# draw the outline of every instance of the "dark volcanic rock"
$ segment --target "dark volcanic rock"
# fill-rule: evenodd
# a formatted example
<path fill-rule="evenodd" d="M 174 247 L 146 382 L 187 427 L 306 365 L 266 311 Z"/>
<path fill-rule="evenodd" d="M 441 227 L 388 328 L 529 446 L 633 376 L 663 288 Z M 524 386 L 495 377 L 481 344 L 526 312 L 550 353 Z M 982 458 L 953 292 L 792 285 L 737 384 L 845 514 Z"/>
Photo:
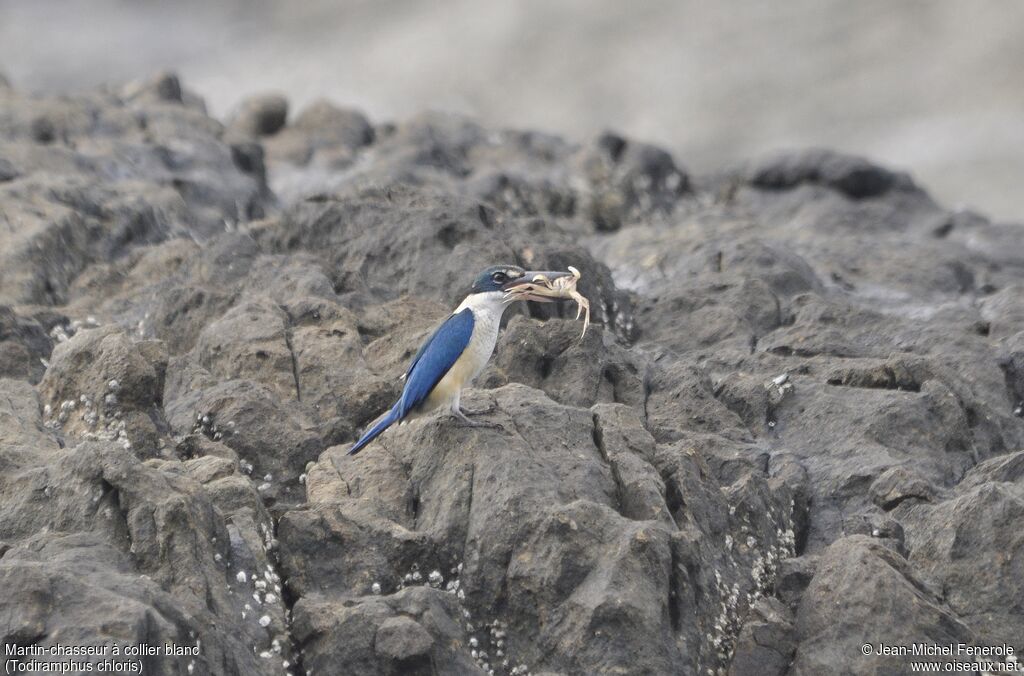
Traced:
<path fill-rule="evenodd" d="M 9 90 L 0 90 L 0 156 L 18 171 L 0 183 L 1 222 L 0 235 L 0 302 L 68 303 L 68 285 L 92 264 L 110 262 L 138 248 L 176 236 L 203 236 L 223 229 L 224 220 L 243 221 L 263 214 L 266 188 L 261 180 L 238 167 L 230 147 L 222 141 L 223 127 L 196 108 L 183 105 L 183 92 L 175 76 L 164 76 L 121 95 L 101 93 L 71 98 L 40 99 Z"/>
<path fill-rule="evenodd" d="M 267 94 L 250 98 L 242 102 L 230 121 L 230 129 L 246 136 L 269 136 L 275 134 L 284 127 L 287 118 L 288 108 L 287 98 L 277 94 Z"/>
<path fill-rule="evenodd" d="M 190 664 L 201 673 L 250 674 L 279 672 L 279 659 L 286 659 L 290 645 L 274 636 L 284 629 L 284 606 L 278 601 L 253 602 L 250 579 L 263 574 L 269 560 L 260 530 L 266 532 L 269 520 L 261 506 L 231 512 L 218 509 L 203 486 L 175 466 L 141 463 L 131 452 L 110 441 L 80 443 L 72 448 L 61 448 L 44 427 L 33 388 L 19 381 L 0 380 L 0 442 L 6 467 L 0 482 L 0 509 L 4 515 L 0 535 L 6 550 L 0 560 L 0 578 L 10 594 L 5 598 L 3 640 L 6 645 L 96 645 L 115 642 L 124 647 L 168 642 L 201 650 L 181 661 L 150 658 L 145 662 L 151 673 L 177 674 Z M 275 639 L 285 656 L 271 661 L 259 659 L 257 652 L 271 649 Z M 271 620 L 265 627 L 258 619 L 264 614 Z"/>
<path fill-rule="evenodd" d="M 788 672 L 796 645 L 791 614 L 778 599 L 760 599 L 752 608 L 749 615 L 737 640 L 733 659 L 729 668 L 729 676 L 759 675 L 770 676 L 775 675 L 782 676 Z"/>
<path fill-rule="evenodd" d="M 691 176 L 663 149 L 609 133 L 581 145 L 535 131 L 491 130 L 457 115 L 424 114 L 376 127 L 359 112 L 319 101 L 291 118 L 282 98 L 258 97 L 243 104 L 226 128 L 173 75 L 165 74 L 123 88 L 57 98 L 34 97 L 0 86 L 0 577 L 3 640 L 18 645 L 172 643 L 201 648 L 185 659 L 150 659 L 145 673 L 561 674 L 903 673 L 906 659 L 860 655 L 863 643 L 1008 643 L 1024 651 L 1021 541 L 1024 422 L 1024 241 L 1020 228 L 941 208 L 906 175 L 827 150 L 781 154 L 714 177 Z M 422 341 L 459 301 L 476 271 L 499 261 L 531 268 L 580 268 L 593 324 L 584 338 L 572 303 L 521 305 L 510 311 L 494 357 L 463 404 L 497 427 L 468 429 L 438 414 L 391 429 L 355 458 L 345 455 L 350 444 L 401 392 L 400 375 Z"/>
<path fill-rule="evenodd" d="M 912 563 L 943 589 L 945 598 L 950 607 L 981 636 L 995 644 L 1004 642 L 1015 646 L 1024 634 L 1024 578 L 1020 575 L 1024 565 L 1024 537 L 1019 528 L 1024 512 L 1024 451 L 992 459 L 973 468 L 948 500 L 935 505 L 903 503 L 896 514 L 906 525 Z"/>
<path fill-rule="evenodd" d="M 938 589 L 931 588 L 913 572 L 908 562 L 897 554 L 864 536 L 854 536 L 834 542 L 822 556 L 813 580 L 804 594 L 797 614 L 796 628 L 799 644 L 789 674 L 819 674 L 831 669 L 827 665 L 842 659 L 844 672 L 852 674 L 908 673 L 911 657 L 874 654 L 880 645 L 897 646 L 919 642 L 941 646 L 973 643 L 975 635 L 942 601 Z M 967 656 L 950 656 L 939 660 L 970 662 Z M 873 647 L 873 653 L 867 656 L 861 652 L 865 643 Z"/>
<path fill-rule="evenodd" d="M 52 349 L 53 343 L 45 328 L 36 317 L 24 316 L 9 306 L 0 306 L 0 377 L 25 379 L 37 384 L 45 370 L 46 360 Z"/>
<path fill-rule="evenodd" d="M 790 189 L 804 183 L 820 184 L 836 190 L 853 199 L 861 199 L 879 196 L 896 189 L 914 190 L 913 184 L 907 175 L 893 172 L 873 164 L 862 158 L 847 156 L 827 150 L 809 150 L 796 153 L 778 155 L 752 164 L 748 169 L 745 178 L 750 184 L 762 188 L 777 190 Z"/>

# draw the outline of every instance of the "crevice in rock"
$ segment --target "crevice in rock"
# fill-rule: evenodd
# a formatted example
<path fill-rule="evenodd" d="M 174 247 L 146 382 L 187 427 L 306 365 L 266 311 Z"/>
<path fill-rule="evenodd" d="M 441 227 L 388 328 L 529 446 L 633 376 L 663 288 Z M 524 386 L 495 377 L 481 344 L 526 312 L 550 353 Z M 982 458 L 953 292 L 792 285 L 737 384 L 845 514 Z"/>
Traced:
<path fill-rule="evenodd" d="M 858 370 L 852 369 L 840 371 L 829 376 L 826 381 L 827 385 L 866 389 L 879 389 L 909 392 L 919 392 L 922 384 L 914 380 L 901 379 L 892 368 L 886 366 L 876 370 Z"/>
<path fill-rule="evenodd" d="M 680 606 L 680 597 L 681 586 L 679 578 L 681 562 L 675 547 L 670 546 L 670 552 L 671 556 L 670 563 L 671 567 L 668 580 L 669 586 L 668 608 L 672 630 L 675 632 L 681 631 L 682 625 L 679 604 Z"/>
<path fill-rule="evenodd" d="M 545 354 L 539 361 L 538 367 L 541 378 L 545 380 L 550 376 L 552 371 L 554 358 Z"/>
<path fill-rule="evenodd" d="M 281 568 L 278 556 L 272 552 L 268 552 L 268 562 L 280 577 L 281 601 L 284 608 L 284 634 L 291 648 L 290 660 L 294 669 L 291 673 L 300 674 L 307 673 L 303 667 L 303 656 L 304 644 L 297 643 L 292 629 L 293 609 L 301 597 L 293 591 Z M 273 521 L 275 540 L 278 532 L 279 521 Z"/>
<path fill-rule="evenodd" d="M 286 325 L 284 335 L 285 342 L 290 354 L 293 379 L 296 395 L 296 401 L 302 401 L 300 380 L 297 357 L 292 342 L 292 332 L 293 322 L 291 317 L 284 307 L 279 306 L 286 319 Z"/>
<path fill-rule="evenodd" d="M 469 495 L 467 500 L 466 517 L 466 536 L 463 540 L 462 552 L 460 560 L 465 562 L 468 539 L 472 514 L 474 495 L 475 471 L 475 461 L 470 466 L 470 473 L 468 485 L 469 491 Z"/>
<path fill-rule="evenodd" d="M 623 499 L 624 489 L 621 476 L 616 462 L 611 459 L 604 442 L 604 437 L 599 414 L 593 412 L 592 417 L 592 436 L 593 442 L 600 456 L 604 462 L 609 468 L 615 485 L 615 502 L 614 507 L 620 515 L 626 516 L 623 512 Z"/>
<path fill-rule="evenodd" d="M 416 530 L 418 526 L 418 518 L 420 511 L 420 498 L 418 486 L 412 484 L 412 489 L 410 495 L 408 509 L 412 518 L 413 530 Z"/>
<path fill-rule="evenodd" d="M 333 454 L 330 458 L 331 463 L 335 470 L 335 472 L 339 479 L 345 484 L 347 496 L 351 497 L 352 493 L 351 486 L 347 480 L 343 475 L 340 469 L 337 465 Z"/>
<path fill-rule="evenodd" d="M 645 368 L 642 380 L 643 396 L 642 409 L 644 425 L 647 430 L 650 431 L 649 413 L 649 402 L 652 391 L 652 387 L 650 379 L 650 368 Z"/>
<path fill-rule="evenodd" d="M 665 499 L 667 507 L 678 527 L 679 521 L 679 517 L 677 513 L 682 514 L 686 507 L 686 503 L 678 486 L 674 479 L 674 473 L 666 477 L 662 477 L 665 487 Z"/>
<path fill-rule="evenodd" d="M 1011 356 L 1007 355 L 998 359 L 996 363 L 1003 375 L 1007 397 L 1013 414 L 1018 417 L 1024 416 L 1024 374 L 1018 366 L 1018 362 Z"/>

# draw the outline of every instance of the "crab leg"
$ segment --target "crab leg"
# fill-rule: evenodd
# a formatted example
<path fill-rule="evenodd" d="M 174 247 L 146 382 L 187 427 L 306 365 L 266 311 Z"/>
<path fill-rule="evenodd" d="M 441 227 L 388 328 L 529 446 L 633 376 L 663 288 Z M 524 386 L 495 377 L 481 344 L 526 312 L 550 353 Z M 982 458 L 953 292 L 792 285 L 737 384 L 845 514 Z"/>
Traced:
<path fill-rule="evenodd" d="M 580 338 L 584 337 L 590 321 L 590 302 L 575 288 L 582 274 L 576 268 L 569 266 L 568 270 L 572 273 L 572 277 L 562 277 L 551 280 L 542 275 L 537 275 L 529 284 L 518 287 L 514 293 L 525 295 L 528 299 L 542 301 L 558 298 L 566 298 L 574 300 L 577 304 L 577 321 L 582 314 L 584 318 L 584 326 Z"/>

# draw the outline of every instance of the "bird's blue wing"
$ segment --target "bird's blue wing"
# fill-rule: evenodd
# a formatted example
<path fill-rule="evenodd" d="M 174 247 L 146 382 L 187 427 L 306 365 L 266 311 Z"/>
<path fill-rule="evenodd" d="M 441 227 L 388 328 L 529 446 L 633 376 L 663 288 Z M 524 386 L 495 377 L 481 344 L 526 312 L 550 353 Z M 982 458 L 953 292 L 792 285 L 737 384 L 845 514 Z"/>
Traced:
<path fill-rule="evenodd" d="M 401 417 L 423 402 L 437 384 L 451 368 L 468 345 L 472 335 L 474 324 L 473 312 L 467 308 L 460 312 L 452 315 L 444 322 L 424 344 L 411 363 L 406 375 L 406 382 L 400 399 L 396 406 Z"/>

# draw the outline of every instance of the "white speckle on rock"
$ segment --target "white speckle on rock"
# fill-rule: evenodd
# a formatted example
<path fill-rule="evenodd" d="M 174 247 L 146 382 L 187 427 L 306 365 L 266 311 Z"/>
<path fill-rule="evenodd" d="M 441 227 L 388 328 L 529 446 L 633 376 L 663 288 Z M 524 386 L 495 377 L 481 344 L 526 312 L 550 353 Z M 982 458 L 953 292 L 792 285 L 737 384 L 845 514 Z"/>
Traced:
<path fill-rule="evenodd" d="M 243 583 L 247 582 L 247 576 L 245 572 L 243 571 L 239 571 L 236 575 L 236 580 L 241 583 Z"/>
<path fill-rule="evenodd" d="M 259 623 L 261 627 L 266 627 L 270 625 L 271 619 L 269 615 L 264 615 L 259 618 Z"/>
<path fill-rule="evenodd" d="M 379 582 L 374 582 L 371 587 L 371 592 L 376 595 L 380 595 L 382 592 L 381 586 Z"/>

